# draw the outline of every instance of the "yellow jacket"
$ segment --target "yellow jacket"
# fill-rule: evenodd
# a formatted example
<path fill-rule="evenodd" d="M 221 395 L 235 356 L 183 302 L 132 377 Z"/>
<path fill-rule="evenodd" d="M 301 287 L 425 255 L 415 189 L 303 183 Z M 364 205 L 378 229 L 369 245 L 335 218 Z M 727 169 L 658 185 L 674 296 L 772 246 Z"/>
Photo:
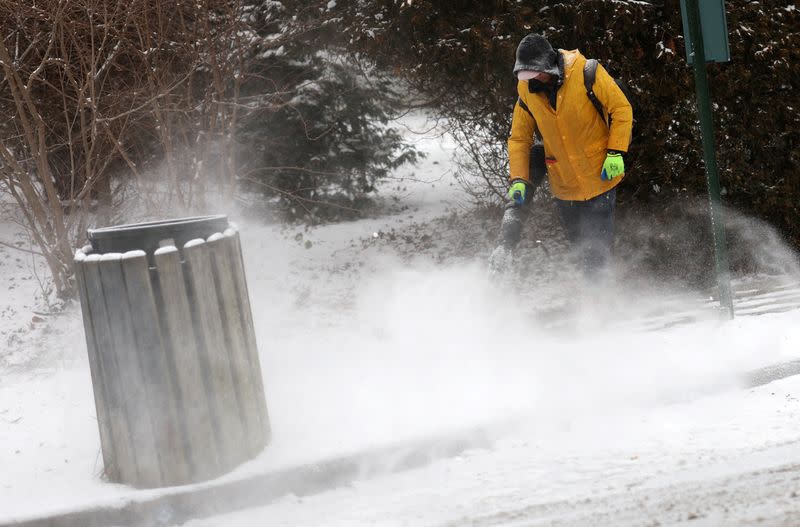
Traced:
<path fill-rule="evenodd" d="M 564 80 L 557 93 L 556 111 L 554 111 L 545 94 L 529 92 L 528 81 L 518 81 L 519 99 L 514 109 L 511 133 L 508 144 L 510 171 L 510 180 L 521 179 L 530 182 L 529 167 L 530 150 L 534 140 L 534 132 L 538 131 L 543 140 L 551 189 L 557 199 L 583 201 L 604 193 L 617 185 L 623 177 L 607 181 L 601 178 L 602 167 L 608 149 L 627 152 L 631 137 L 633 116 L 630 104 L 613 79 L 600 64 L 597 69 L 594 91 L 604 108 L 613 118 L 610 130 L 588 98 L 583 80 L 583 69 L 586 59 L 578 50 L 559 50 L 564 60 Z M 520 101 L 526 105 L 530 112 L 525 110 Z"/>

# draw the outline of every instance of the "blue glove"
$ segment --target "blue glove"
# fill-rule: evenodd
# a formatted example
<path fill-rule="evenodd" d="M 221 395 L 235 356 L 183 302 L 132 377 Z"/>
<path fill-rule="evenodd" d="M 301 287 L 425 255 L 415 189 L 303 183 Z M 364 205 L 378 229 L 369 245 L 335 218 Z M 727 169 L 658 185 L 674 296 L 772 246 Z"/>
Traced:
<path fill-rule="evenodd" d="M 622 153 L 614 151 L 608 151 L 606 160 L 603 165 L 603 169 L 600 177 L 604 180 L 611 180 L 616 177 L 624 175 L 625 169 Z"/>
<path fill-rule="evenodd" d="M 528 195 L 529 189 L 528 185 L 525 181 L 517 180 L 510 185 L 508 192 L 508 198 L 513 201 L 517 205 L 523 205 Z"/>

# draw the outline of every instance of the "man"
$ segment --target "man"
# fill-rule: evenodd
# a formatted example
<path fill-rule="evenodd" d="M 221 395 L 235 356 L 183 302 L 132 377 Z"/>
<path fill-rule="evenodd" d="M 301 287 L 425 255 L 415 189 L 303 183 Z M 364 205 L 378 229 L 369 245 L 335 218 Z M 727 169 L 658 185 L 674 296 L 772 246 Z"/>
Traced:
<path fill-rule="evenodd" d="M 602 66 L 597 66 L 593 91 L 601 106 L 596 106 L 588 95 L 584 79 L 584 70 L 587 60 L 578 50 L 555 50 L 542 35 L 530 34 L 521 41 L 517 49 L 514 73 L 518 79 L 518 99 L 514 109 L 511 133 L 508 144 L 510 171 L 508 195 L 516 208 L 527 203 L 533 194 L 531 153 L 535 134 L 541 137 L 549 182 L 568 239 L 577 249 L 584 272 L 588 275 L 607 269 L 613 245 L 616 187 L 624 176 L 624 155 L 630 142 L 633 118 L 631 106 L 621 89 Z"/>

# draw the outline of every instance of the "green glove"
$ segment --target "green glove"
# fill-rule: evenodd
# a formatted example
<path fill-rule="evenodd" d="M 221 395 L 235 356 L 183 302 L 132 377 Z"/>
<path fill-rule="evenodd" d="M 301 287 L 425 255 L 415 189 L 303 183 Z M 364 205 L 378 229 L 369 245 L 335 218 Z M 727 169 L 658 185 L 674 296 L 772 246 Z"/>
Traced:
<path fill-rule="evenodd" d="M 510 185 L 508 192 L 508 198 L 518 205 L 522 205 L 525 201 L 528 191 L 528 184 L 521 180 L 517 180 Z"/>
<path fill-rule="evenodd" d="M 622 153 L 614 151 L 609 151 L 605 161 L 603 164 L 603 169 L 600 177 L 604 180 L 611 180 L 616 177 L 624 175 L 625 169 Z"/>

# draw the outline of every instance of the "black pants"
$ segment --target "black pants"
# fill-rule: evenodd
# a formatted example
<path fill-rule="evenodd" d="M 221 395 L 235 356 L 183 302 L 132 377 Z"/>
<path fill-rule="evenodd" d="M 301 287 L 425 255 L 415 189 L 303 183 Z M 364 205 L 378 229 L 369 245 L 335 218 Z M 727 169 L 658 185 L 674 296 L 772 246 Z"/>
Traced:
<path fill-rule="evenodd" d="M 616 187 L 596 197 L 586 201 L 572 201 L 556 199 L 558 210 L 568 239 L 578 252 L 579 262 L 587 276 L 606 271 L 610 263 L 613 247 L 615 230 L 614 226 L 615 218 Z"/>

